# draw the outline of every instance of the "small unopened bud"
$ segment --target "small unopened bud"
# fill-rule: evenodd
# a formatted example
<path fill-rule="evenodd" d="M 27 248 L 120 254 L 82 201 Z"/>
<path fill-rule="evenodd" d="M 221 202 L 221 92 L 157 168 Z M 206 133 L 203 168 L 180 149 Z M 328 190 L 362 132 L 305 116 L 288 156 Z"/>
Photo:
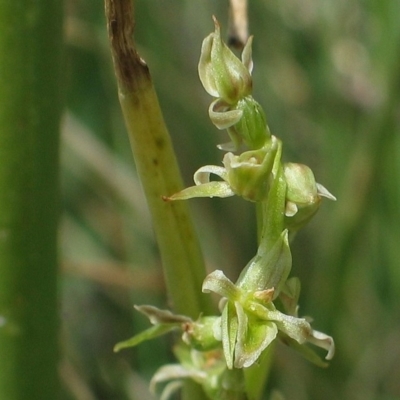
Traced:
<path fill-rule="evenodd" d="M 184 331 L 182 339 L 186 343 L 197 350 L 201 351 L 205 351 L 212 350 L 216 348 L 221 345 L 220 339 L 217 337 L 220 336 L 219 328 L 220 330 L 220 318 L 213 316 L 200 317 L 197 321 L 190 322 L 183 325 L 183 331 Z"/>
<path fill-rule="evenodd" d="M 318 210 L 321 201 L 321 197 L 326 197 L 332 200 L 337 200 L 326 188 L 316 182 L 312 171 L 307 165 L 292 163 L 286 163 L 284 166 L 284 174 L 286 179 L 287 185 L 285 218 L 286 226 L 289 230 L 297 230 L 306 224 Z"/>
<path fill-rule="evenodd" d="M 238 122 L 228 129 L 229 136 L 239 136 L 247 147 L 252 150 L 260 149 L 270 139 L 271 135 L 266 122 L 266 118 L 263 110 L 259 103 L 251 96 L 247 96 L 238 102 L 234 109 L 242 111 L 242 115 Z"/>
<path fill-rule="evenodd" d="M 249 49 L 251 42 L 246 46 L 245 59 L 246 65 L 238 59 L 222 40 L 218 21 L 214 17 L 215 31 L 211 34 L 203 41 L 198 69 L 200 79 L 206 91 L 213 97 L 221 98 L 229 104 L 234 104 L 240 99 L 250 94 L 252 89 L 252 80 L 250 72 L 248 68 L 251 68 L 251 52 Z"/>

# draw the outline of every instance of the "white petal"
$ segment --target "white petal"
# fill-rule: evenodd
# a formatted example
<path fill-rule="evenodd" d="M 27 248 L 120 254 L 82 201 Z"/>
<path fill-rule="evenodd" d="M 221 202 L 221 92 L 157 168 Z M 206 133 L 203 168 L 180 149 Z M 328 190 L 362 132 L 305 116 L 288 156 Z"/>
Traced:
<path fill-rule="evenodd" d="M 232 281 L 227 278 L 221 270 L 216 270 L 206 276 L 202 286 L 202 292 L 206 293 L 213 292 L 218 294 L 223 297 L 225 297 L 232 301 L 237 300 L 240 296 L 241 292 L 235 285 Z"/>
<path fill-rule="evenodd" d="M 335 346 L 333 338 L 321 332 L 314 330 L 313 329 L 311 337 L 308 338 L 308 341 L 313 344 L 328 351 L 328 353 L 325 358 L 326 360 L 330 360 L 333 358 L 335 351 Z"/>
<path fill-rule="evenodd" d="M 268 312 L 268 318 L 274 321 L 277 325 L 279 330 L 285 333 L 290 337 L 295 340 L 300 344 L 304 343 L 308 340 L 312 333 L 312 329 L 309 323 L 303 318 L 299 318 L 283 314 L 279 310 Z"/>
<path fill-rule="evenodd" d="M 294 202 L 288 201 L 287 200 L 285 207 L 285 216 L 290 217 L 294 216 L 298 211 L 298 207 L 297 206 Z"/>
<path fill-rule="evenodd" d="M 335 196 L 330 193 L 324 186 L 318 183 L 316 183 L 317 189 L 319 195 L 327 198 L 331 200 L 335 201 L 337 200 Z"/>
<path fill-rule="evenodd" d="M 211 165 L 207 165 L 200 168 L 195 172 L 194 177 L 194 181 L 196 185 L 199 185 L 210 182 L 210 174 L 214 174 L 222 178 L 223 179 L 225 179 L 227 174 L 225 168 L 218 166 Z"/>
<path fill-rule="evenodd" d="M 215 80 L 214 73 L 211 62 L 211 51 L 215 37 L 214 32 L 204 39 L 202 45 L 198 71 L 200 79 L 205 89 L 211 96 L 215 97 L 219 97 L 219 95 L 216 84 Z"/>
<path fill-rule="evenodd" d="M 236 314 L 238 318 L 238 330 L 235 348 L 235 360 L 234 364 L 235 368 L 247 368 L 254 364 L 258 359 L 261 354 L 271 343 L 276 338 L 278 331 L 276 324 L 270 321 L 262 323 L 261 321 L 255 322 L 255 325 L 249 326 L 248 317 L 239 302 L 235 302 Z"/>
<path fill-rule="evenodd" d="M 328 351 L 328 353 L 325 358 L 329 360 L 333 358 L 335 350 L 335 347 L 333 338 L 321 332 L 312 329 L 310 325 L 306 319 L 286 315 L 277 311 L 273 311 L 268 314 L 268 317 L 278 325 L 278 329 L 285 333 L 300 344 L 308 342 L 313 344 Z"/>
<path fill-rule="evenodd" d="M 181 200 L 185 200 L 193 198 L 211 197 L 217 197 L 224 198 L 232 196 L 235 194 L 232 190 L 228 183 L 224 181 L 213 181 L 202 184 L 186 188 L 181 191 L 174 194 L 167 199 L 170 201 Z"/>
<path fill-rule="evenodd" d="M 209 108 L 209 116 L 212 122 L 217 128 L 221 130 L 226 129 L 237 123 L 241 119 L 243 114 L 243 110 L 230 110 L 226 108 L 225 103 L 221 103 L 220 98 L 212 102 Z"/>
<path fill-rule="evenodd" d="M 248 39 L 244 48 L 241 56 L 242 62 L 248 70 L 251 75 L 253 69 L 252 50 L 252 46 L 253 36 L 250 36 Z"/>
<path fill-rule="evenodd" d="M 169 400 L 174 394 L 175 393 L 183 387 L 183 380 L 177 380 L 168 383 L 163 390 L 161 395 L 160 400 Z"/>
<path fill-rule="evenodd" d="M 156 372 L 152 378 L 150 384 L 150 388 L 153 392 L 157 383 L 164 382 L 169 380 L 173 380 L 185 378 L 191 378 L 201 380 L 205 379 L 207 375 L 205 372 L 198 370 L 185 368 L 180 364 L 170 364 L 160 367 Z"/>

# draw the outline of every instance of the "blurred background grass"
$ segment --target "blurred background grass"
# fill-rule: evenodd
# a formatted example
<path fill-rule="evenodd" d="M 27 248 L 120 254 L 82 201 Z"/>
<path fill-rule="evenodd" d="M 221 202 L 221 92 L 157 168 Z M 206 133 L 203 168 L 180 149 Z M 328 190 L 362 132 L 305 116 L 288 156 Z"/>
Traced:
<path fill-rule="evenodd" d="M 338 197 L 337 203 L 324 202 L 318 215 L 297 237 L 293 244 L 293 275 L 299 276 L 302 283 L 301 314 L 313 316 L 315 328 L 330 334 L 336 339 L 337 353 L 327 370 L 317 369 L 283 346 L 278 346 L 268 390 L 279 389 L 287 399 L 303 400 L 308 399 L 389 400 L 400 399 L 400 214 L 400 10 L 398 0 L 249 0 L 249 29 L 254 36 L 254 96 L 264 107 L 272 133 L 284 141 L 284 160 L 305 163 L 312 167 L 318 180 Z M 173 360 L 169 347 L 174 339 L 164 338 L 119 354 L 112 354 L 113 345 L 147 326 L 147 321 L 133 312 L 132 304 L 152 304 L 168 308 L 158 254 L 146 206 L 136 174 L 118 102 L 105 26 L 103 5 L 96 0 L 68 0 L 66 26 L 66 72 L 67 110 L 63 125 L 62 168 L 63 211 L 61 228 L 63 359 L 60 369 L 64 388 L 63 399 L 90 400 L 152 399 L 147 388 L 148 380 L 159 365 Z M 186 184 L 191 185 L 193 172 L 202 165 L 219 164 L 222 155 L 214 146 L 227 140 L 226 135 L 216 130 L 208 119 L 207 109 L 211 99 L 202 88 L 197 75 L 197 63 L 203 38 L 213 30 L 211 15 L 216 15 L 223 27 L 227 27 L 227 1 L 205 0 L 137 0 L 136 40 L 142 56 L 148 63 L 173 140 Z M 251 205 L 236 198 L 190 201 L 209 270 L 223 268 L 233 280 L 256 250 L 254 213 Z"/>

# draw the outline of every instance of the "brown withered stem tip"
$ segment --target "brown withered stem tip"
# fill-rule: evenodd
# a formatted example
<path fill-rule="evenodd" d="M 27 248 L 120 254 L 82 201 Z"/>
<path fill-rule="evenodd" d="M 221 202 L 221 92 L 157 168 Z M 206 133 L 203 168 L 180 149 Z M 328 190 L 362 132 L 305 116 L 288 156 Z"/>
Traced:
<path fill-rule="evenodd" d="M 132 0 L 105 0 L 105 12 L 106 16 L 108 33 L 112 54 L 115 72 L 116 74 L 120 91 L 127 93 L 133 92 L 145 81 L 150 81 L 150 75 L 146 63 L 139 55 L 136 50 L 133 38 L 133 34 L 135 25 L 134 14 L 134 5 Z"/>

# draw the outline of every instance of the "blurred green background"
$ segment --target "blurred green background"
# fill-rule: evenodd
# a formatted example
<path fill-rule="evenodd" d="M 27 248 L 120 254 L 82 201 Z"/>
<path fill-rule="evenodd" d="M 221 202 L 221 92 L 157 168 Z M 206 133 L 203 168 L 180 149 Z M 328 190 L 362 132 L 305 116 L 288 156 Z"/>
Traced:
<path fill-rule="evenodd" d="M 304 163 L 312 167 L 317 179 L 337 197 L 337 203 L 325 201 L 315 219 L 297 235 L 292 248 L 294 261 L 292 275 L 299 276 L 302 283 L 300 314 L 313 316 L 315 328 L 332 335 L 336 340 L 337 353 L 328 369 L 318 369 L 282 345 L 278 345 L 268 391 L 279 389 L 287 400 L 321 399 L 386 400 L 400 399 L 400 212 L 400 9 L 398 0 L 249 0 L 249 30 L 254 36 L 254 95 L 266 112 L 271 132 L 284 141 L 284 160 Z M 159 365 L 173 360 L 170 350 L 173 337 L 164 338 L 118 354 L 112 352 L 113 345 L 148 326 L 145 318 L 133 312 L 132 304 L 152 304 L 168 308 L 159 258 L 149 216 L 137 176 L 118 102 L 104 19 L 103 4 L 96 0 L 67 0 L 66 5 L 66 90 L 67 110 L 63 121 L 62 144 L 62 174 L 63 208 L 60 240 L 62 271 L 62 360 L 60 369 L 64 400 L 145 400 L 154 398 L 148 393 L 148 381 Z M 136 40 L 141 55 L 147 61 L 174 144 L 186 185 L 192 184 L 192 173 L 203 164 L 220 164 L 223 154 L 214 146 L 228 139 L 209 122 L 207 111 L 211 99 L 203 89 L 196 73 L 202 39 L 213 30 L 212 15 L 216 15 L 226 31 L 229 1 L 215 0 L 136 0 L 137 15 Z M 190 200 L 191 206 L 209 270 L 223 269 L 233 280 L 256 251 L 255 219 L 252 205 L 237 198 Z"/>

